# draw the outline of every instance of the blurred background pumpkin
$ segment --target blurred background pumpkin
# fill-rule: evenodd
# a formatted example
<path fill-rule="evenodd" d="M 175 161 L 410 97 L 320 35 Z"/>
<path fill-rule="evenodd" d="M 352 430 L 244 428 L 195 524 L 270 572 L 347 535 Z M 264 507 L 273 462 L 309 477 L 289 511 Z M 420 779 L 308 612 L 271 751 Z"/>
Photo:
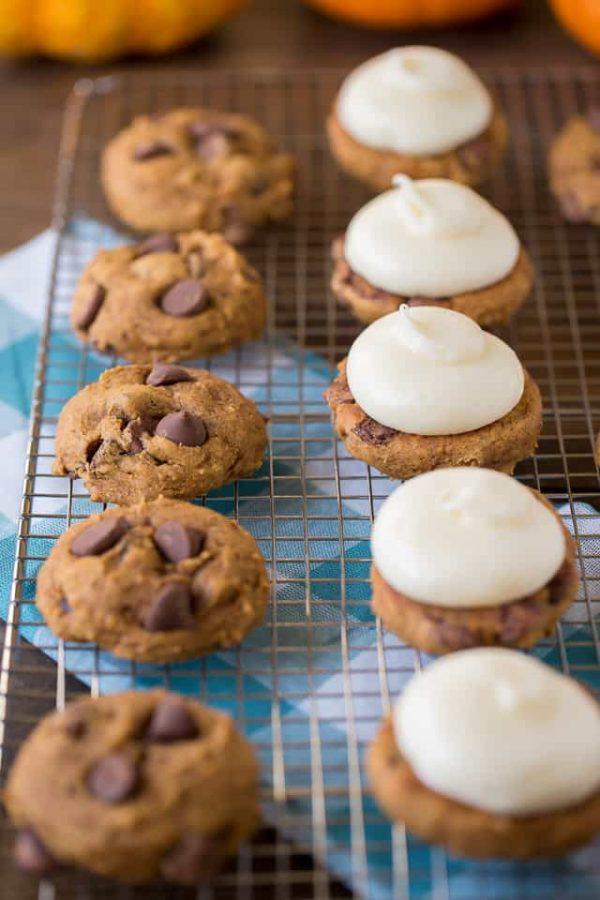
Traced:
<path fill-rule="evenodd" d="M 369 0 L 310 0 L 304 0 L 311 6 L 334 17 L 356 24 L 376 28 L 396 27 L 410 29 L 424 27 L 443 27 L 480 19 L 516 5 L 521 0 Z"/>
<path fill-rule="evenodd" d="M 92 63 L 109 60 L 129 53 L 159 54 L 168 52 L 196 40 L 247 5 L 248 0 L 0 0 L 0 54 L 6 56 L 40 55 Z"/>
<path fill-rule="evenodd" d="M 600 0 L 549 0 L 559 20 L 572 36 L 587 48 L 600 55 Z"/>

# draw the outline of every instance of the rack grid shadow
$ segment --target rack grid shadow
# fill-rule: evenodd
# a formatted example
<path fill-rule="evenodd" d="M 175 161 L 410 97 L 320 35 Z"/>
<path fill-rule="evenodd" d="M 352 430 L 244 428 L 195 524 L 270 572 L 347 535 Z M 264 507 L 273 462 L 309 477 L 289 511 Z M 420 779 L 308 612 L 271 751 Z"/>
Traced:
<path fill-rule="evenodd" d="M 256 745 L 262 764 L 262 788 L 266 826 L 214 884 L 198 891 L 174 890 L 168 895 L 224 898 L 431 897 L 465 898 L 543 896 L 545 890 L 585 898 L 600 891 L 600 851 L 597 844 L 562 862 L 525 865 L 459 861 L 387 824 L 370 797 L 363 764 L 365 748 L 402 686 L 427 660 L 383 630 L 369 610 L 369 534 L 373 516 L 394 484 L 348 454 L 334 436 L 322 394 L 359 328 L 329 293 L 330 243 L 369 195 L 338 171 L 325 146 L 324 118 L 343 73 L 327 70 L 312 73 L 162 73 L 79 82 L 69 100 L 64 122 L 54 220 L 58 232 L 47 318 L 35 381 L 29 450 L 0 677 L 2 777 L 26 734 L 41 716 L 82 693 L 165 685 L 230 712 Z M 103 507 L 91 502 L 80 482 L 51 476 L 55 424 L 63 402 L 116 361 L 82 346 L 69 328 L 70 297 L 83 265 L 100 246 L 131 238 L 109 217 L 98 181 L 99 155 L 106 141 L 134 115 L 181 105 L 204 105 L 237 110 L 257 117 L 299 161 L 297 210 L 292 222 L 258 237 L 247 253 L 264 276 L 270 304 L 265 340 L 200 363 L 253 397 L 270 421 L 269 453 L 260 471 L 199 501 L 237 520 L 256 537 L 271 573 L 272 595 L 266 622 L 237 648 L 183 664 L 165 666 L 119 662 L 93 645 L 64 644 L 46 630 L 34 605 L 36 572 L 57 537 L 72 523 Z M 600 425 L 600 262 L 597 233 L 589 227 L 563 223 L 548 192 L 544 155 L 552 135 L 569 115 L 589 104 L 598 78 L 592 70 L 554 72 L 502 70 L 483 72 L 508 112 L 511 129 L 510 155 L 485 192 L 507 214 L 531 253 L 537 273 L 535 293 L 504 335 L 541 386 L 545 422 L 536 457 L 517 466 L 516 476 L 552 500 L 577 539 L 582 585 L 579 599 L 535 654 L 596 690 L 600 689 L 600 482 L 594 456 L 594 436 Z M 115 886 L 77 872 L 37 886 L 9 865 L 11 829 L 5 821 L 0 828 L 6 897 L 101 897 L 115 894 Z M 162 897 L 164 888 L 118 888 L 118 897 Z"/>

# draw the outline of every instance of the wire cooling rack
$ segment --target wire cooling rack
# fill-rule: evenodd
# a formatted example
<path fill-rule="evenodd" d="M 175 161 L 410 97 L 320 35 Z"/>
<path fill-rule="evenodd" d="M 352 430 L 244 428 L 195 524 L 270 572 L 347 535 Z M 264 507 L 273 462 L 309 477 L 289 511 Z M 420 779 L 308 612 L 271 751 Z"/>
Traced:
<path fill-rule="evenodd" d="M 323 73 L 165 74 L 78 82 L 69 101 L 64 122 L 54 221 L 58 234 L 47 317 L 36 374 L 29 449 L 14 574 L 0 673 L 2 776 L 17 748 L 38 718 L 78 694 L 164 684 L 231 712 L 261 754 L 266 826 L 212 887 L 198 891 L 123 888 L 76 873 L 38 884 L 16 873 L 9 861 L 10 825 L 2 823 L 2 893 L 10 898 L 128 897 L 320 898 L 349 896 L 411 898 L 593 897 L 600 891 L 600 864 L 598 843 L 558 863 L 474 863 L 456 860 L 388 825 L 370 798 L 363 765 L 365 747 L 404 683 L 427 660 L 383 631 L 369 611 L 369 533 L 373 515 L 392 486 L 387 478 L 350 458 L 333 436 L 322 392 L 358 330 L 328 291 L 330 242 L 368 195 L 343 175 L 329 157 L 323 133 L 324 117 L 343 73 Z M 114 361 L 81 347 L 67 325 L 69 300 L 81 267 L 98 247 L 117 240 L 98 185 L 99 154 L 104 143 L 136 113 L 157 111 L 181 104 L 204 104 L 254 114 L 299 160 L 298 208 L 292 223 L 262 236 L 248 252 L 265 277 L 270 302 L 265 342 L 211 361 L 209 367 L 255 398 L 271 421 L 268 459 L 258 473 L 201 501 L 236 518 L 257 537 L 272 575 L 272 600 L 267 621 L 237 649 L 178 666 L 134 665 L 116 661 L 93 646 L 58 643 L 43 626 L 33 606 L 35 573 L 59 533 L 100 506 L 91 503 L 81 483 L 50 476 L 56 418 L 65 400 Z M 537 272 L 536 292 L 506 334 L 542 388 L 545 426 L 536 457 L 519 465 L 517 477 L 541 490 L 558 508 L 578 540 L 582 587 L 578 601 L 536 654 L 597 690 L 600 686 L 600 648 L 596 618 L 600 607 L 600 485 L 593 455 L 594 433 L 600 425 L 600 266 L 597 231 L 562 222 L 548 193 L 544 160 L 549 139 L 570 114 L 586 107 L 596 86 L 592 71 L 520 72 L 483 72 L 509 114 L 512 136 L 508 160 L 488 187 L 490 199 L 510 217 L 533 257 Z"/>

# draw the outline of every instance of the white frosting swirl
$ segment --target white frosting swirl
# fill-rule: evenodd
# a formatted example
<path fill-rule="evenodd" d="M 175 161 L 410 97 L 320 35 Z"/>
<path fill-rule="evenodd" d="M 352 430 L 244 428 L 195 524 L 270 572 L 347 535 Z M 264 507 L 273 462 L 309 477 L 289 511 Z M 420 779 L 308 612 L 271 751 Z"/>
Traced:
<path fill-rule="evenodd" d="M 442 49 L 425 46 L 408 46 L 390 50 L 367 61 L 351 72 L 342 85 L 336 103 L 337 116 L 343 128 L 356 140 L 367 146 L 414 156 L 436 155 L 449 151 L 481 134 L 489 126 L 493 106 L 489 92 L 478 77 L 461 59 Z"/>
<path fill-rule="evenodd" d="M 394 708 L 394 728 L 398 747 L 421 782 L 434 791 L 468 805 L 498 814 L 528 815 L 569 808 L 591 796 L 600 786 L 600 710 L 594 698 L 575 682 L 533 658 L 507 649 L 480 648 L 452 654 L 437 660 L 413 677 Z"/>
<path fill-rule="evenodd" d="M 514 351 L 500 339 L 484 331 L 474 322 L 462 314 L 440 307 L 404 307 L 377 320 L 358 336 L 348 353 L 347 376 L 350 389 L 358 405 L 375 421 L 399 431 L 423 435 L 451 435 L 475 430 L 500 419 L 517 405 L 524 390 L 524 371 Z"/>
<path fill-rule="evenodd" d="M 386 500 L 377 515 L 371 537 L 374 563 L 387 584 L 416 601 L 456 608 L 488 607 L 508 603 L 534 593 L 550 581 L 563 563 L 566 550 L 564 533 L 556 517 L 530 490 L 508 475 L 485 469 L 458 467 L 433 471 L 419 476 L 399 486 Z"/>
<path fill-rule="evenodd" d="M 482 289 L 503 280 L 514 268 L 520 252 L 520 242 L 512 226 L 502 214 L 470 188 L 445 179 L 426 179 L 413 182 L 408 176 L 399 175 L 394 178 L 394 188 L 376 197 L 359 210 L 351 220 L 345 235 L 344 255 L 352 270 L 379 288 L 403 296 L 445 297 Z"/>

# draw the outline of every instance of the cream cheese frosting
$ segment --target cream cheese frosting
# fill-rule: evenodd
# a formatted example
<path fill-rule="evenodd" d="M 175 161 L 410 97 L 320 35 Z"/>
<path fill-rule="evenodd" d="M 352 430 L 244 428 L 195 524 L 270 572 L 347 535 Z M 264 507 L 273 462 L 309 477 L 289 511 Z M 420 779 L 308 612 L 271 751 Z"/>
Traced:
<path fill-rule="evenodd" d="M 520 242 L 513 228 L 505 217 L 472 189 L 446 179 L 426 179 L 413 181 L 407 176 L 399 175 L 394 177 L 394 187 L 370 201 L 355 214 L 346 231 L 344 246 L 344 256 L 352 270 L 380 289 L 403 296 L 445 297 L 482 289 L 503 280 L 514 268 L 520 252 Z"/>
<path fill-rule="evenodd" d="M 371 537 L 373 560 L 384 580 L 397 591 L 420 602 L 455 608 L 488 607 L 512 602 L 536 592 L 551 580 L 564 561 L 566 550 L 564 533 L 556 517 L 528 488 L 509 476 L 496 471 L 471 467 L 458 467 L 437 470 L 418 476 L 399 486 L 386 500 L 377 514 Z"/>
<path fill-rule="evenodd" d="M 437 155 L 451 150 L 481 134 L 490 124 L 493 106 L 489 92 L 474 72 L 461 59 L 442 49 L 426 46 L 408 46 L 392 49 L 367 61 L 351 72 L 342 85 L 336 103 L 337 116 L 343 128 L 356 140 L 370 147 L 415 156 Z"/>
<path fill-rule="evenodd" d="M 379 423 L 399 431 L 423 435 L 453 435 L 475 430 L 500 419 L 518 404 L 524 390 L 524 370 L 514 351 L 500 339 L 482 330 L 474 321 L 460 313 L 440 307 L 403 307 L 373 322 L 357 338 L 349 351 L 346 370 L 349 386 L 355 400 L 365 413 Z"/>
<path fill-rule="evenodd" d="M 566 809 L 583 801 L 600 788 L 600 710 L 594 698 L 577 683 L 535 659 L 507 649 L 483 648 L 458 652 L 439 659 L 413 677 L 395 705 L 393 718 L 396 743 L 420 781 L 432 790 L 470 806 L 498 814 L 522 816 Z"/>

